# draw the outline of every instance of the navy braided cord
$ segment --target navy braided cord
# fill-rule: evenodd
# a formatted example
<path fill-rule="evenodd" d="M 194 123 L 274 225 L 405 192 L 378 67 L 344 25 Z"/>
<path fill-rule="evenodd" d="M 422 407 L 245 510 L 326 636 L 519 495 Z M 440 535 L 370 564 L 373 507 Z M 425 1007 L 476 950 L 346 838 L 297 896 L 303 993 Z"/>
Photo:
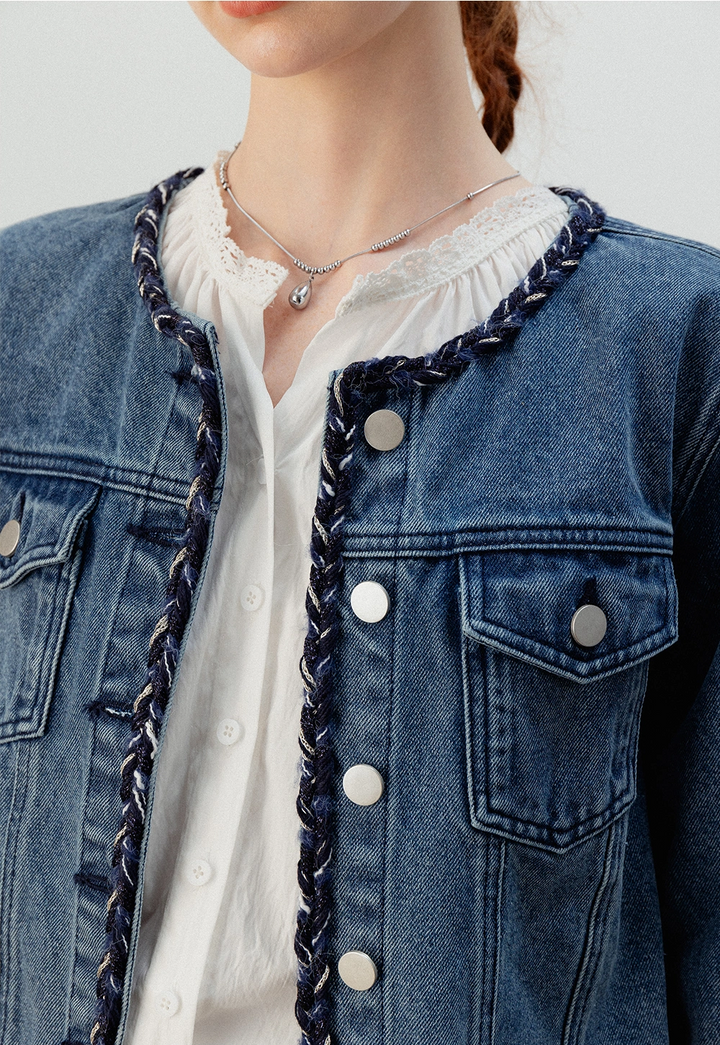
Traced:
<path fill-rule="evenodd" d="M 201 169 L 188 169 L 161 183 L 151 191 L 135 221 L 136 233 L 132 256 L 138 287 L 158 331 L 190 348 L 194 361 L 192 375 L 200 389 L 202 407 L 197 431 L 194 474 L 186 503 L 186 523 L 181 545 L 171 566 L 163 613 L 150 640 L 146 682 L 134 705 L 130 738 L 121 771 L 122 820 L 114 843 L 112 867 L 112 889 L 107 909 L 105 954 L 98 970 L 96 1019 L 91 1032 L 91 1045 L 113 1045 L 118 1031 L 137 892 L 140 852 L 143 841 L 148 788 L 181 644 L 208 541 L 211 503 L 221 462 L 221 409 L 211 349 L 204 333 L 170 307 L 161 279 L 157 251 L 160 216 L 171 195 L 185 182 L 201 173 Z"/>

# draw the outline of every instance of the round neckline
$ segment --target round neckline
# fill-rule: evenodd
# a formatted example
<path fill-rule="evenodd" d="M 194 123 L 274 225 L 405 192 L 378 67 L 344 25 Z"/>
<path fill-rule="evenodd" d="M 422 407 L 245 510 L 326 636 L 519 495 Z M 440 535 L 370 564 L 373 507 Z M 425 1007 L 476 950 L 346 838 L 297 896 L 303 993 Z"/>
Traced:
<path fill-rule="evenodd" d="M 567 220 L 567 206 L 561 198 L 544 186 L 533 186 L 500 198 L 448 233 L 439 237 L 426 246 L 407 251 L 380 270 L 356 276 L 350 289 L 339 301 L 335 315 L 341 316 L 375 303 L 417 296 L 448 283 L 489 259 L 494 252 L 506 246 L 543 220 Z M 205 264 L 211 276 L 231 292 L 238 293 L 261 309 L 269 306 L 290 270 L 279 263 L 246 254 L 231 236 L 227 210 L 216 175 L 220 162 L 231 153 L 220 149 L 211 165 L 191 183 L 175 195 L 170 208 L 177 213 L 186 207 Z"/>

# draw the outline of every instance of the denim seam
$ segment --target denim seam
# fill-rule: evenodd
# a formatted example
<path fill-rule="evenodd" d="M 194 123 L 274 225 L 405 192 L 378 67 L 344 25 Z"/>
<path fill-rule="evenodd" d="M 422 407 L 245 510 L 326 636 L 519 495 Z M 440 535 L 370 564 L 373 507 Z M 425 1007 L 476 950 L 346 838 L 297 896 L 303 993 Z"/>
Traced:
<path fill-rule="evenodd" d="M 577 821 L 573 827 L 561 831 L 546 822 L 537 822 L 493 809 L 489 800 L 491 796 L 487 789 L 483 789 L 489 814 L 494 817 L 530 828 L 535 828 L 555 834 L 574 836 L 577 841 L 589 836 L 587 832 L 578 837 L 578 833 L 589 824 L 599 821 L 594 828 L 589 828 L 590 832 L 596 833 L 606 827 L 624 811 L 633 801 L 632 794 L 626 793 L 616 799 L 605 808 L 603 812 Z"/>
<path fill-rule="evenodd" d="M 659 233 L 652 230 L 634 229 L 615 224 L 612 218 L 608 217 L 605 222 L 601 234 L 606 233 L 617 235 L 625 235 L 637 238 L 650 239 L 658 241 L 675 243 L 681 246 L 720 259 L 720 251 L 711 246 L 668 234 Z"/>
<path fill-rule="evenodd" d="M 497 1006 L 498 1002 L 500 977 L 499 969 L 501 958 L 502 924 L 502 908 L 504 889 L 504 878 L 507 842 L 502 839 L 498 841 L 499 853 L 499 864 L 497 878 L 496 899 L 495 939 L 494 943 L 495 951 L 493 994 L 490 1021 L 490 1027 L 488 1045 L 494 1045 L 495 1039 Z"/>
<path fill-rule="evenodd" d="M 460 648 L 461 652 L 461 665 L 463 684 L 465 735 L 466 776 L 467 797 L 469 806 L 468 811 L 469 823 L 476 828 L 475 821 L 479 821 L 475 807 L 475 750 L 473 736 L 472 695 L 470 689 L 470 677 L 468 661 L 468 646 L 466 636 L 461 632 Z M 459 587 L 460 618 L 462 621 L 465 611 L 466 589 L 466 579 L 463 559 L 458 559 L 457 565 L 458 569 Z M 483 792 L 486 793 L 487 786 L 486 779 L 483 779 Z M 483 693 L 483 707 L 486 700 Z M 485 709 L 482 714 L 486 716 Z"/>
<path fill-rule="evenodd" d="M 479 1025 L 476 1029 L 478 1037 L 473 1037 L 473 1045 L 493 1045 L 495 1013 L 498 985 L 499 940 L 501 917 L 501 883 L 504 867 L 504 842 L 491 835 L 484 835 L 481 842 L 484 852 L 483 868 L 484 872 L 481 923 L 482 937 L 480 947 L 482 958 L 481 963 L 478 1008 Z"/>
<path fill-rule="evenodd" d="M 640 690 L 636 696 L 634 712 L 629 721 L 629 727 L 621 740 L 625 747 L 623 753 L 626 776 L 629 786 L 629 795 L 631 799 L 630 805 L 635 801 L 637 793 L 637 757 L 639 741 L 640 723 L 647 688 L 649 667 L 649 659 L 642 663 L 642 674 L 639 681 Z"/>
<path fill-rule="evenodd" d="M 421 390 L 416 389 L 409 397 L 409 402 L 407 420 L 407 430 L 401 445 L 403 449 L 403 491 L 401 505 L 398 514 L 394 537 L 396 545 L 403 533 L 402 525 L 408 500 L 408 481 L 410 445 L 410 438 L 414 422 L 414 417 L 418 411 L 418 399 Z"/>
<path fill-rule="evenodd" d="M 479 949 L 480 957 L 480 971 L 477 1004 L 477 1014 L 478 1020 L 476 1045 L 486 1045 L 487 1019 L 486 1015 L 487 1005 L 488 953 L 488 941 L 487 924 L 490 869 L 492 865 L 491 854 L 492 838 L 484 836 L 481 841 L 483 855 L 482 907 L 479 920 L 482 933 Z"/>
<path fill-rule="evenodd" d="M 125 482 L 112 478 L 112 474 L 122 470 L 115 468 L 110 469 L 79 459 L 75 463 L 84 467 L 85 471 L 58 468 L 58 458 L 52 458 L 54 467 L 48 467 L 8 462 L 2 459 L 2 454 L 0 450 L 0 472 L 9 472 L 24 475 L 43 475 L 53 478 L 97 483 L 102 486 L 133 494 L 146 495 L 158 500 L 171 503 L 184 504 L 186 499 L 181 493 L 175 494 L 155 489 L 140 481 L 143 477 L 150 483 L 160 482 L 179 489 L 187 488 L 186 482 L 150 473 L 134 473 L 138 478 L 138 482 L 128 478 Z M 22 459 L 23 453 L 13 453 L 12 458 Z M 31 455 L 33 460 L 38 455 Z"/>
<path fill-rule="evenodd" d="M 0 906 L 0 1041 L 4 1040 L 4 1031 L 10 987 L 9 976 L 11 964 L 9 958 L 10 935 L 6 923 L 6 914 Z M 27 787 L 27 775 L 19 772 L 19 761 L 24 745 L 16 745 L 15 752 L 15 764 L 13 776 L 13 786 L 9 808 L 9 815 L 6 821 L 2 863 L 0 867 L 0 895 L 5 895 L 5 883 L 9 852 L 11 826 L 13 822 L 12 813 L 15 807 L 19 782 L 24 782 Z"/>
<path fill-rule="evenodd" d="M 391 554 L 401 557 L 405 555 L 426 554 L 441 556 L 498 550 L 508 551 L 529 549 L 548 550 L 579 550 L 616 551 L 672 555 L 672 544 L 633 544 L 626 542 L 609 543 L 592 540 L 586 541 L 575 540 L 561 543 L 553 535 L 556 531 L 549 531 L 550 541 L 541 541 L 542 531 L 531 534 L 526 529 L 519 529 L 514 535 L 528 533 L 528 537 L 518 541 L 515 545 L 507 543 L 513 540 L 513 532 L 507 529 L 497 530 L 490 529 L 467 534 L 460 531 L 444 534 L 402 533 L 399 542 L 419 541 L 414 547 L 394 547 L 395 534 L 371 534 L 359 536 L 350 536 L 348 540 L 350 547 L 345 550 L 346 557 L 364 557 L 375 554 L 387 556 Z M 495 546 L 483 541 L 474 542 L 473 538 L 481 538 L 497 535 L 501 537 L 508 536 Z M 438 539 L 445 542 L 434 545 L 425 543 Z M 664 535 L 666 542 L 672 542 L 672 534 Z M 361 548 L 353 548 L 353 544 L 366 546 Z M 375 545 L 369 543 L 373 541 L 380 542 Z"/>
<path fill-rule="evenodd" d="M 498 525 L 466 530 L 438 531 L 410 530 L 402 530 L 399 534 L 394 531 L 390 533 L 369 533 L 360 535 L 346 534 L 347 540 L 359 540 L 384 539 L 389 540 L 397 536 L 403 539 L 415 537 L 420 538 L 470 536 L 475 534 L 524 532 L 533 533 L 555 533 L 562 528 L 544 525 L 534 525 L 530 523 L 519 527 Z M 572 527 L 562 527 L 563 530 L 582 532 L 613 532 L 621 535 L 628 531 L 614 526 L 609 526 L 601 524 L 595 524 L 591 527 L 586 526 Z M 671 533 L 659 530 L 633 529 L 633 533 L 662 536 L 667 538 Z"/>
<path fill-rule="evenodd" d="M 599 934 L 602 929 L 603 900 L 611 885 L 614 850 L 615 825 L 610 825 L 603 863 L 603 870 L 589 914 L 582 957 L 577 971 L 575 986 L 569 1002 L 563 1030 L 562 1045 L 574 1045 L 572 1038 L 577 1040 L 577 1033 L 581 1025 L 582 1016 L 591 985 L 591 964 L 596 961 L 595 933 L 597 928 Z M 577 1021 L 574 1019 L 578 1003 L 582 1008 Z"/>
<path fill-rule="evenodd" d="M 392 747 L 393 727 L 393 717 L 395 709 L 395 672 L 397 663 L 396 652 L 397 631 L 396 614 L 391 613 L 391 635 L 389 672 L 390 686 L 388 715 L 389 727 L 385 755 L 385 765 L 389 767 Z M 381 931 L 381 957 L 384 970 L 387 921 L 386 903 L 387 899 L 387 892 L 385 887 L 389 840 L 388 821 L 388 799 L 384 804 L 384 838 L 381 901 L 382 920 Z M 380 1032 L 381 1043 L 387 1039 L 385 1017 L 386 1008 L 391 1011 L 391 1006 L 387 1004 L 388 977 L 384 974 L 381 993 Z M 408 440 L 403 440 L 403 496 L 398 517 L 398 529 L 401 522 L 407 497 L 408 483 Z M 394 604 L 397 604 L 398 583 L 397 568 L 397 559 L 394 558 L 392 568 L 392 587 Z M 411 397 L 408 413 L 408 428 L 412 426 L 413 404 L 413 397 Z"/>
<path fill-rule="evenodd" d="M 549 552 L 588 552 L 648 555 L 661 555 L 670 559 L 673 555 L 673 550 L 669 548 L 647 547 L 624 545 L 540 545 L 535 543 L 507 545 L 476 545 L 444 548 L 426 548 L 418 547 L 406 549 L 381 548 L 377 547 L 365 550 L 344 549 L 343 559 L 376 559 L 380 560 L 397 559 L 439 559 L 486 554 L 534 551 Z"/>
<path fill-rule="evenodd" d="M 71 929 L 72 949 L 72 960 L 70 964 L 66 997 L 65 1020 L 65 1036 L 69 1036 L 73 1018 L 73 1010 L 75 1003 L 75 985 L 79 959 L 80 892 L 80 884 L 73 882 L 79 886 L 74 890 L 73 920 Z M 80 868 L 83 864 L 83 853 L 85 845 L 88 807 L 93 765 L 93 756 L 97 740 L 98 721 L 92 721 L 87 750 L 87 757 L 82 785 L 82 816 L 80 821 L 81 829 L 77 835 L 77 845 L 75 855 L 75 867 Z M 101 677 L 104 677 L 109 646 L 109 642 L 106 646 L 105 655 Z M 116 613 L 113 617 L 114 624 Z"/>
<path fill-rule="evenodd" d="M 483 896 L 483 915 L 482 972 L 480 1010 L 481 1019 L 480 1034 L 480 1045 L 492 1045 L 492 1016 L 495 985 L 495 969 L 496 947 L 495 931 L 497 923 L 498 910 L 497 905 L 498 897 L 499 846 L 496 838 L 488 836 L 483 839 L 485 850 L 485 876 Z"/>
<path fill-rule="evenodd" d="M 387 1039 L 385 1019 L 385 1010 L 392 1011 L 387 998 L 389 976 L 383 974 L 385 970 L 385 951 L 387 924 L 387 906 L 386 873 L 388 858 L 389 832 L 388 827 L 388 800 L 386 796 L 383 813 L 384 817 L 384 838 L 381 895 L 380 909 L 382 913 L 381 934 L 381 961 L 382 989 L 380 993 L 380 1043 Z M 385 765 L 389 767 L 392 746 L 393 726 L 393 714 L 395 707 L 395 670 L 396 666 L 395 645 L 397 638 L 397 631 L 395 621 L 395 614 L 391 614 L 391 629 L 390 662 L 388 675 L 390 682 L 388 720 L 390 725 L 385 750 Z M 397 599 L 397 568 L 393 564 L 393 597 Z"/>
<path fill-rule="evenodd" d="M 617 879 L 623 857 L 625 831 L 616 830 L 617 838 L 613 839 L 610 880 L 604 894 L 598 915 L 597 928 L 598 941 L 592 961 L 592 971 L 587 979 L 586 986 L 577 1023 L 577 1045 L 581 1045 L 581 1036 L 584 1037 L 583 1030 L 587 1026 L 588 1010 L 592 993 L 592 988 L 597 976 L 597 972 L 603 952 L 604 937 L 607 929 L 607 920 L 610 909 L 614 885 Z"/>
<path fill-rule="evenodd" d="M 15 890 L 19 883 L 17 877 L 13 872 L 17 859 L 17 852 L 20 841 L 21 833 L 16 825 L 10 864 L 10 870 L 8 890 L 9 895 L 6 907 L 7 917 L 7 925 L 2 918 L 2 938 L 7 941 L 8 960 L 4 965 L 8 975 L 7 989 L 2 992 L 4 1002 L 0 1019 L 0 1041 L 6 1040 L 4 1035 L 10 1000 L 10 986 L 9 975 L 12 964 L 10 953 L 12 935 L 9 930 L 12 922 L 12 914 L 14 906 Z M 18 745 L 18 755 L 16 761 L 16 773 L 18 772 L 21 756 L 24 756 L 24 772 L 18 774 L 22 779 L 22 790 L 18 795 L 22 808 L 16 821 L 22 818 L 27 798 L 27 786 L 29 777 L 28 768 L 31 752 L 30 745 Z M 4 878 L 7 870 L 7 856 L 2 872 Z M 8 819 L 8 824 L 12 819 L 12 814 Z M 11 809 L 15 806 L 14 800 Z"/>
<path fill-rule="evenodd" d="M 658 652 L 654 644 L 648 649 L 646 645 L 658 636 L 663 637 L 668 627 L 667 623 L 629 646 L 625 646 L 618 650 L 576 663 L 592 665 L 606 659 L 611 662 L 600 672 L 586 675 L 573 674 L 570 668 L 560 670 L 561 666 L 552 661 L 547 661 L 508 640 L 504 641 L 486 633 L 476 630 L 469 622 L 463 626 L 463 633 L 470 639 L 496 651 L 513 656 L 525 663 L 547 670 L 558 677 L 567 678 L 582 685 L 592 681 L 610 676 L 620 670 L 632 667 Z M 543 649 L 561 653 L 554 644 L 544 643 L 513 629 L 502 629 L 504 635 L 525 641 Z M 622 659 L 626 653 L 630 653 L 629 659 Z M 481 621 L 476 623 L 491 624 L 491 622 Z M 666 593 L 666 612 L 667 610 L 667 591 Z"/>

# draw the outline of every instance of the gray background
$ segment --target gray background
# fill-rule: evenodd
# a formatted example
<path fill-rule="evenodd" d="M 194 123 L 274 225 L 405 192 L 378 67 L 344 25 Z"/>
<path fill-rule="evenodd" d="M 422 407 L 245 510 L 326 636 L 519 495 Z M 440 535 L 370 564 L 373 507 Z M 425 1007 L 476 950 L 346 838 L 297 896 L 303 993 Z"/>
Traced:
<path fill-rule="evenodd" d="M 207 34 L 185 3 L 168 0 L 112 0 L 108 2 L 1 0 L 0 5 L 0 226 L 51 210 L 143 192 L 160 179 L 185 166 L 209 164 L 218 148 L 230 148 L 242 134 L 248 103 L 249 74 Z M 517 142 L 507 156 L 526 176 L 540 183 L 581 187 L 615 215 L 720 247 L 720 209 L 716 198 L 720 154 L 720 2 L 531 2 L 521 4 L 523 25 L 519 57 L 533 84 L 522 101 L 517 126 Z"/>

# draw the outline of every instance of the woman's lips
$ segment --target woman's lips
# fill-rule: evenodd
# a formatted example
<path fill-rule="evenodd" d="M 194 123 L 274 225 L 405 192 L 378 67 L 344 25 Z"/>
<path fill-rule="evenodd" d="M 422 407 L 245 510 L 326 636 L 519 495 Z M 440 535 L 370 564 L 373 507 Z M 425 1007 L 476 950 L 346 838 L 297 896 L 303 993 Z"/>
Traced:
<path fill-rule="evenodd" d="M 220 7 L 227 14 L 236 18 L 243 18 L 265 13 L 276 9 L 284 5 L 285 0 L 220 0 Z"/>

